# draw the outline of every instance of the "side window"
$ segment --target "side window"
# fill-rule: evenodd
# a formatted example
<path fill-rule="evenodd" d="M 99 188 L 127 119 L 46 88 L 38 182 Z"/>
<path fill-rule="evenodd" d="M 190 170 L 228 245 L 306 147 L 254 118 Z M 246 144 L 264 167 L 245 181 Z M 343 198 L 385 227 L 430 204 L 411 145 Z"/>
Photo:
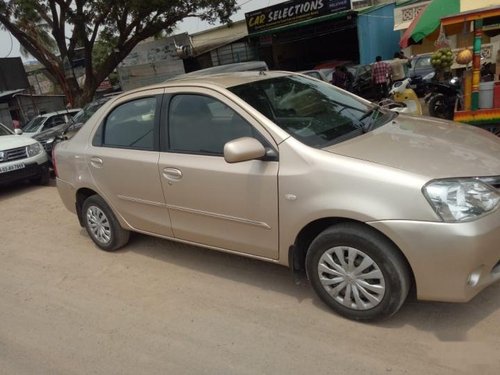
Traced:
<path fill-rule="evenodd" d="M 429 57 L 425 57 L 420 59 L 416 62 L 416 67 L 419 68 L 423 67 L 427 67 L 431 65 L 430 62 L 431 58 Z"/>
<path fill-rule="evenodd" d="M 43 130 L 45 130 L 53 127 L 59 125 L 66 123 L 65 119 L 65 115 L 57 115 L 49 118 L 44 125 Z"/>
<path fill-rule="evenodd" d="M 168 127 L 169 151 L 193 153 L 198 154 L 223 155 L 223 150 L 225 143 L 238 138 L 247 136 L 255 137 L 256 133 L 252 126 L 233 110 L 219 100 L 206 96 L 190 94 L 174 96 L 170 103 L 168 119 Z"/>
<path fill-rule="evenodd" d="M 115 108 L 106 118 L 102 135 L 102 146 L 116 147 L 149 150 L 154 150 L 154 125 L 157 101 L 155 97 L 148 97 L 135 100 L 125 103 Z"/>

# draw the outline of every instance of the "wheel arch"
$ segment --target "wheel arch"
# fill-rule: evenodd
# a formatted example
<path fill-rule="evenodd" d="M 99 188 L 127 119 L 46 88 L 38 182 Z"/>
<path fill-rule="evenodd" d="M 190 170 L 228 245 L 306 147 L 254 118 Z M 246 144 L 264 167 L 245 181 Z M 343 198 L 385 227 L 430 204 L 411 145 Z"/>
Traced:
<path fill-rule="evenodd" d="M 97 192 L 91 189 L 87 188 L 81 188 L 77 190 L 76 195 L 76 199 L 75 203 L 77 216 L 81 227 L 84 227 L 83 219 L 82 214 L 82 209 L 84 201 L 88 198 L 93 195 L 99 195 Z"/>
<path fill-rule="evenodd" d="M 297 235 L 294 243 L 289 248 L 289 266 L 293 273 L 296 280 L 307 277 L 305 269 L 306 257 L 309 247 L 313 240 L 323 231 L 329 227 L 335 225 L 342 223 L 356 223 L 375 233 L 390 242 L 394 249 L 396 249 L 406 264 L 409 273 L 411 285 L 410 286 L 410 294 L 416 296 L 416 283 L 414 273 L 408 259 L 395 242 L 390 239 L 387 235 L 366 223 L 353 219 L 341 217 L 327 217 L 314 220 L 303 227 Z"/>

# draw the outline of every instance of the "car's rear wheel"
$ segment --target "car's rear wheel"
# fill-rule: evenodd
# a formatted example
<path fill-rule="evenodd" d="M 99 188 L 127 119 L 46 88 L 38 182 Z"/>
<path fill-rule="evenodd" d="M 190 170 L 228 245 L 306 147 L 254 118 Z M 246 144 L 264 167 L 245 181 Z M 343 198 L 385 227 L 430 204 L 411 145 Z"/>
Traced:
<path fill-rule="evenodd" d="M 381 234 L 362 224 L 354 223 L 343 223 L 328 228 L 315 238 L 311 244 L 306 257 L 306 266 L 309 279 L 318 296 L 329 306 L 340 314 L 350 319 L 359 320 L 374 320 L 389 317 L 398 311 L 408 295 L 410 280 L 408 267 L 403 257 L 395 246 Z"/>
<path fill-rule="evenodd" d="M 106 251 L 114 251 L 124 246 L 129 241 L 129 231 L 122 228 L 111 209 L 101 197 L 97 195 L 93 195 L 85 200 L 82 207 L 82 215 L 85 227 L 89 235 L 97 246 Z"/>

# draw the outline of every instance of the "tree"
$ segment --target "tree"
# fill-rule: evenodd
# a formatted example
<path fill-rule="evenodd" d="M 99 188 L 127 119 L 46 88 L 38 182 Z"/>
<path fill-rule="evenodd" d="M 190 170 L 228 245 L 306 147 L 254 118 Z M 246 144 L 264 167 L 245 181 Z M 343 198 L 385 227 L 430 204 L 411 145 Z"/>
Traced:
<path fill-rule="evenodd" d="M 170 33 L 178 22 L 188 17 L 197 17 L 210 22 L 229 22 L 230 15 L 237 9 L 236 0 L 172 0 L 0 0 L 0 23 L 18 40 L 22 47 L 40 62 L 60 85 L 69 102 L 75 105 L 82 105 L 91 100 L 98 86 L 132 50 L 139 42 L 163 32 Z M 70 62 L 74 60 L 78 49 L 83 49 L 85 69 L 85 80 L 81 88 L 71 72 Z M 46 34 L 51 37 L 53 41 L 47 41 Z M 55 43 L 57 52 L 52 49 Z M 45 33 L 48 28 L 50 34 Z"/>

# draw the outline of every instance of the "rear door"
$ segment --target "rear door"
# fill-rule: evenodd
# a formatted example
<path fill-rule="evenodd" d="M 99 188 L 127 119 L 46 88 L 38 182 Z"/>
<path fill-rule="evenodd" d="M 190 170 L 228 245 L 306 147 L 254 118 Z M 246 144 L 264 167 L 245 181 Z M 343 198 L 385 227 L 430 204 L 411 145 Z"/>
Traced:
<path fill-rule="evenodd" d="M 104 198 L 112 207 L 116 213 L 120 214 L 131 226 L 138 230 L 166 236 L 172 236 L 170 220 L 165 204 L 158 168 L 159 150 L 159 120 L 163 90 L 157 89 L 147 91 L 122 98 L 108 113 L 95 135 L 87 153 L 89 167 L 96 184 Z"/>

